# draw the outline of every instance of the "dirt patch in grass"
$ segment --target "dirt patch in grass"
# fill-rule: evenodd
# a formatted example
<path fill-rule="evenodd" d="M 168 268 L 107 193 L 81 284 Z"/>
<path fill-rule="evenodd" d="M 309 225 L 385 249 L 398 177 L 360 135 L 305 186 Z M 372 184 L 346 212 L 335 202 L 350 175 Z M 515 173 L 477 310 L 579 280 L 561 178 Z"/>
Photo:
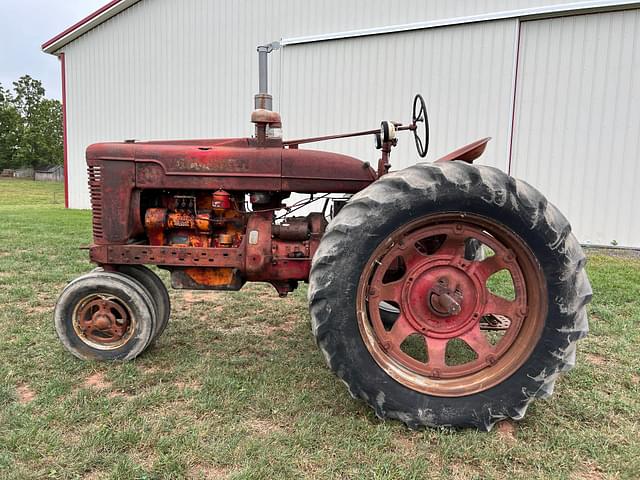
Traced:
<path fill-rule="evenodd" d="M 179 381 L 175 381 L 174 384 L 178 390 L 184 391 L 186 389 L 196 390 L 200 390 L 202 386 L 201 383 L 194 381 L 189 382 Z"/>
<path fill-rule="evenodd" d="M 465 480 L 473 478 L 481 478 L 481 472 L 476 468 L 474 466 L 462 463 L 455 463 L 451 465 L 452 474 L 451 478 L 456 479 Z"/>
<path fill-rule="evenodd" d="M 104 374 L 100 372 L 96 372 L 85 379 L 84 383 L 85 387 L 102 390 L 106 389 L 110 389 L 112 384 L 106 380 Z"/>
<path fill-rule="evenodd" d="M 36 396 L 35 391 L 31 389 L 28 385 L 22 384 L 17 386 L 16 390 L 18 402 L 24 405 L 28 404 L 34 400 Z"/>
<path fill-rule="evenodd" d="M 170 373 L 172 369 L 150 364 L 148 365 L 139 365 L 138 367 L 139 371 L 145 375 L 153 375 L 166 373 Z"/>
<path fill-rule="evenodd" d="M 181 300 L 185 303 L 189 304 L 193 303 L 210 302 L 217 300 L 220 296 L 220 292 L 212 291 L 193 291 L 185 290 L 181 296 Z"/>
<path fill-rule="evenodd" d="M 517 443 L 516 432 L 517 428 L 516 424 L 508 420 L 505 420 L 498 423 L 495 428 L 497 436 L 503 440 L 509 443 Z"/>
<path fill-rule="evenodd" d="M 52 307 L 49 305 L 45 305 L 47 306 L 40 306 L 30 307 L 26 309 L 27 314 L 40 314 L 50 312 L 52 311 Z"/>
<path fill-rule="evenodd" d="M 129 399 L 133 397 L 133 395 L 123 390 L 116 390 L 114 391 L 110 391 L 106 396 L 110 399 L 122 398 L 120 399 Z"/>
<path fill-rule="evenodd" d="M 268 336 L 276 333 L 280 333 L 285 332 L 289 333 L 295 330 L 296 326 L 299 324 L 300 320 L 298 317 L 288 317 L 283 323 L 276 325 L 265 325 L 264 329 L 262 330 L 263 334 Z"/>
<path fill-rule="evenodd" d="M 406 455 L 414 455 L 416 451 L 417 440 L 417 436 L 408 436 L 400 434 L 396 436 L 393 442 L 395 447 L 401 454 Z"/>
<path fill-rule="evenodd" d="M 189 473 L 188 478 L 197 479 L 207 480 L 220 479 L 225 479 L 230 477 L 233 472 L 232 468 L 215 465 L 195 465 L 190 469 Z"/>
<path fill-rule="evenodd" d="M 584 464 L 577 470 L 572 473 L 570 477 L 571 480 L 604 480 L 605 476 L 601 471 L 598 465 L 592 462 L 589 462 Z"/>
<path fill-rule="evenodd" d="M 98 480 L 106 477 L 107 475 L 103 472 L 98 470 L 94 470 L 92 471 L 87 473 L 83 476 L 83 480 Z"/>
<path fill-rule="evenodd" d="M 587 361 L 592 364 L 597 366 L 601 366 L 606 364 L 608 360 L 604 357 L 600 355 L 596 354 L 587 353 L 586 356 Z"/>
<path fill-rule="evenodd" d="M 278 433 L 282 433 L 286 430 L 285 427 L 276 423 L 271 420 L 264 419 L 252 418 L 247 421 L 246 425 L 255 435 L 260 436 L 267 436 Z"/>

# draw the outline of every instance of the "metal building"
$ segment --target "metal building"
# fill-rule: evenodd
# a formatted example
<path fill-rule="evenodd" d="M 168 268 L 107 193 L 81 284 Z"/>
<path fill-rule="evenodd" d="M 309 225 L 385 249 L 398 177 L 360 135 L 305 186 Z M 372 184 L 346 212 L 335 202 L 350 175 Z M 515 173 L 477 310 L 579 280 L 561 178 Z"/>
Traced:
<path fill-rule="evenodd" d="M 481 162 L 500 167 L 536 186 L 569 217 L 582 243 L 640 247 L 640 222 L 634 208 L 640 201 L 640 104 L 640 1 L 467 0 L 405 0 L 399 3 L 380 0 L 267 0 L 260 2 L 248 0 L 115 0 L 44 44 L 42 49 L 61 58 L 64 92 L 67 200 L 71 208 L 89 208 L 84 151 L 91 142 L 128 139 L 183 138 L 251 135 L 249 118 L 257 82 L 256 46 L 279 39 L 283 47 L 271 55 L 271 89 L 275 108 L 282 114 L 285 139 L 372 128 L 382 119 L 408 120 L 412 96 L 420 91 L 428 101 L 432 132 L 430 159 L 486 135 L 494 138 Z M 378 154 L 367 139 L 337 141 L 323 146 L 375 162 Z M 394 152 L 393 163 L 396 169 L 419 161 L 408 136 Z"/>

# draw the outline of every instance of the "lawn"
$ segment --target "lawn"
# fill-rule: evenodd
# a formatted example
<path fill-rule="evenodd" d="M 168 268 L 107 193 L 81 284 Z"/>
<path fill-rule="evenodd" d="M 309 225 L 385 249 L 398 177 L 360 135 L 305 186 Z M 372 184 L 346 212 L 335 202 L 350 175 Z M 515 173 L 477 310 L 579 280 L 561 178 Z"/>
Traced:
<path fill-rule="evenodd" d="M 173 313 L 168 329 L 158 343 L 135 362 L 110 364 L 80 362 L 66 352 L 56 338 L 51 315 L 58 294 L 68 281 L 92 268 L 82 247 L 90 242 L 90 212 L 63 209 L 61 185 L 0 179 L 0 454 L 0 478 L 232 478 L 236 479 L 311 478 L 421 479 L 426 478 L 568 479 L 640 478 L 640 260 L 625 256 L 589 255 L 589 273 L 594 290 L 590 336 L 579 344 L 578 366 L 559 381 L 553 398 L 535 402 L 522 422 L 501 424 L 490 433 L 431 429 L 417 432 L 408 430 L 402 423 L 379 421 L 368 407 L 352 399 L 344 387 L 325 366 L 311 336 L 305 287 L 283 300 L 268 286 L 252 285 L 236 293 L 172 291 Z"/>

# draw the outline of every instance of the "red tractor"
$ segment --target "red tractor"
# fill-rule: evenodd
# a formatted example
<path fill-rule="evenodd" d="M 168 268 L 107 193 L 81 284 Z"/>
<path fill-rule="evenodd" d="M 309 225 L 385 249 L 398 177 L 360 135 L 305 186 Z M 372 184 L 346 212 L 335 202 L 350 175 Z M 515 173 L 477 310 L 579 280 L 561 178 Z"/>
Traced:
<path fill-rule="evenodd" d="M 162 334 L 170 317 L 169 297 L 164 283 L 144 265 L 155 265 L 170 272 L 174 289 L 239 290 L 248 281 L 271 283 L 282 297 L 307 281 L 313 334 L 329 367 L 346 384 L 352 396 L 368 403 L 379 417 L 397 419 L 413 428 L 444 425 L 488 429 L 498 420 L 522 418 L 532 399 L 551 395 L 557 377 L 574 366 L 577 341 L 588 333 L 586 307 L 592 292 L 585 271 L 585 256 L 565 217 L 533 187 L 494 168 L 471 164 L 483 153 L 488 139 L 475 142 L 431 163 L 420 163 L 400 171 L 390 171 L 390 156 L 399 132 L 413 131 L 419 156 L 425 157 L 429 142 L 427 111 L 421 95 L 415 97 L 411 124 L 383 121 L 380 129 L 341 135 L 282 141 L 280 116 L 272 110 L 266 82 L 266 56 L 273 46 L 259 47 L 260 88 L 252 118 L 255 137 L 184 141 L 102 143 L 88 147 L 87 159 L 93 215 L 93 241 L 89 258 L 100 267 L 72 281 L 61 293 L 55 309 L 55 329 L 65 347 L 79 359 L 130 360 L 138 356 Z M 299 148 L 306 143 L 360 135 L 373 135 L 381 155 L 376 167 L 350 156 Z M 290 215 L 299 208 L 318 202 L 324 207 L 303 217 Z M 309 196 L 287 207 L 282 203 L 294 193 Z"/>

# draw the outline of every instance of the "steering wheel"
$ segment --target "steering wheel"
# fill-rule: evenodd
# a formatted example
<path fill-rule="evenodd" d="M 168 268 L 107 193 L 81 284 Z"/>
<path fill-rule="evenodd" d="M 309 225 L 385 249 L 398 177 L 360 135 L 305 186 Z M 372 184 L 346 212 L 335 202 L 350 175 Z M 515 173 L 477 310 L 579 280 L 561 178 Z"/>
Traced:
<path fill-rule="evenodd" d="M 417 152 L 420 157 L 424 158 L 427 154 L 429 146 L 429 128 L 427 108 L 423 97 L 419 94 L 417 94 L 414 99 L 413 104 L 413 109 L 412 118 L 413 124 L 416 128 L 413 130 Z M 423 124 L 424 128 L 420 128 L 419 124 Z"/>

